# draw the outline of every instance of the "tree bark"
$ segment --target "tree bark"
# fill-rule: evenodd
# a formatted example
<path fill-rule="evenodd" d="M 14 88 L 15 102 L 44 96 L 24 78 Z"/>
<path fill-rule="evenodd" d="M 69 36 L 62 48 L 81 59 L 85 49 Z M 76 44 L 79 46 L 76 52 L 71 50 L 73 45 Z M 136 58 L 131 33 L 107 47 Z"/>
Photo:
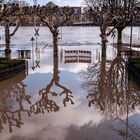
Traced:
<path fill-rule="evenodd" d="M 117 44 L 122 44 L 122 32 L 124 28 L 123 27 L 119 27 L 118 29 L 117 27 L 118 36 L 117 40 Z"/>
<path fill-rule="evenodd" d="M 117 44 L 117 56 L 121 56 L 121 52 L 122 44 Z"/>
<path fill-rule="evenodd" d="M 55 83 L 59 83 L 59 75 L 58 64 L 59 66 L 58 57 L 58 46 L 56 46 L 52 49 L 54 49 L 53 53 L 54 51 L 53 64 L 54 62 L 53 67 L 54 65 L 53 70 L 53 78 Z"/>
<path fill-rule="evenodd" d="M 9 23 L 6 22 L 5 25 L 5 42 L 6 46 L 5 51 L 5 55 L 6 57 L 10 56 L 11 52 L 10 47 L 10 28 Z"/>
<path fill-rule="evenodd" d="M 105 95 L 106 85 L 105 87 L 106 81 L 106 57 L 101 57 L 101 64 L 100 71 L 99 82 L 99 86 L 98 84 L 99 88 L 99 95 L 98 102 L 101 110 L 104 110 L 105 108 L 105 102 L 104 101 Z"/>
<path fill-rule="evenodd" d="M 106 41 L 102 40 L 102 57 L 106 57 Z"/>
<path fill-rule="evenodd" d="M 107 38 L 106 29 L 107 29 L 105 25 L 103 24 L 104 25 L 100 26 L 101 36 L 100 34 L 102 45 L 102 49 L 101 47 L 102 51 L 102 57 L 106 57 L 106 46 L 107 48 L 106 43 L 108 42 Z"/>
<path fill-rule="evenodd" d="M 55 30 L 53 33 L 53 41 L 54 53 L 54 57 L 58 57 L 58 34 L 59 36 L 58 30 Z"/>

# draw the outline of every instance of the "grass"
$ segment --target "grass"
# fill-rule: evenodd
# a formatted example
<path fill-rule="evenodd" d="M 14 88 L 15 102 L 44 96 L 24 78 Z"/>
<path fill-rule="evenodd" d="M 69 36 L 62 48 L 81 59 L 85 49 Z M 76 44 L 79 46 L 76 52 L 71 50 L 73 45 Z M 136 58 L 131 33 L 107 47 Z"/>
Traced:
<path fill-rule="evenodd" d="M 7 70 L 8 69 L 19 65 L 25 63 L 25 61 L 23 60 L 12 59 L 6 58 L 0 58 L 0 71 Z"/>

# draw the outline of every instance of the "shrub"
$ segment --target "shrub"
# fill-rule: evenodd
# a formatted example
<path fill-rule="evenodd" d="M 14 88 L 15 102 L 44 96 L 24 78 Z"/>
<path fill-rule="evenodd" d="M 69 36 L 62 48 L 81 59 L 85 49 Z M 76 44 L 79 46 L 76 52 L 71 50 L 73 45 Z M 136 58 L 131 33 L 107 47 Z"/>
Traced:
<path fill-rule="evenodd" d="M 25 62 L 25 60 L 9 59 L 10 58 L 0 58 L 0 71 L 2 71 L 13 67 L 17 66 L 21 64 L 24 64 Z"/>

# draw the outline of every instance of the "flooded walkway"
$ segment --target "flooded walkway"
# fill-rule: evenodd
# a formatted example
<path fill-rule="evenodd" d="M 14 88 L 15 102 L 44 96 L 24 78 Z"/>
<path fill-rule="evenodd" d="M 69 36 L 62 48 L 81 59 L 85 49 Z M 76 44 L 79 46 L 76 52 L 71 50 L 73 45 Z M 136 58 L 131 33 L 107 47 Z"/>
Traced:
<path fill-rule="evenodd" d="M 125 58 L 120 56 L 116 56 L 116 50 L 108 44 L 107 57 L 102 59 L 101 56 L 100 45 L 97 45 L 100 41 L 98 28 L 94 27 L 79 27 L 78 29 L 74 27 L 62 28 L 63 37 L 59 42 L 59 47 L 57 52 L 51 45 L 50 36 L 51 36 L 48 31 L 40 28 L 40 35 L 38 39 L 38 48 L 36 45 L 32 46 L 30 39 L 33 35 L 32 29 L 21 29 L 17 33 L 17 41 L 13 39 L 12 43 L 15 44 L 12 46 L 13 52 L 13 57 L 18 57 L 17 49 L 31 50 L 30 57 L 26 58 L 28 62 L 28 70 L 10 79 L 0 82 L 0 139 L 3 140 L 94 140 L 129 140 L 133 139 L 140 140 L 140 113 L 139 109 L 140 101 L 140 87 L 133 82 L 133 77 L 129 77 L 128 71 L 125 66 Z M 28 35 L 25 37 L 21 37 L 25 40 L 22 42 L 18 36 L 24 30 Z M 77 30 L 81 34 L 74 34 Z M 21 46 L 20 44 L 19 40 L 21 41 Z"/>

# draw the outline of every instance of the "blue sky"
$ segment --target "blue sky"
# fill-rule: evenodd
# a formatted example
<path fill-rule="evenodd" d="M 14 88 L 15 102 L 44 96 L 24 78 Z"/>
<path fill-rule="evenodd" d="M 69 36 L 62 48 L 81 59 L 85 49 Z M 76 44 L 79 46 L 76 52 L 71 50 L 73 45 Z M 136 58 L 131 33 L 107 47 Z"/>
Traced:
<path fill-rule="evenodd" d="M 83 0 L 37 0 L 37 3 L 43 5 L 44 5 L 50 1 L 54 2 L 55 3 L 58 5 L 64 6 L 68 5 L 73 6 L 80 6 L 81 5 L 81 1 Z M 34 0 L 25 0 L 31 4 L 34 3 L 32 1 Z"/>

